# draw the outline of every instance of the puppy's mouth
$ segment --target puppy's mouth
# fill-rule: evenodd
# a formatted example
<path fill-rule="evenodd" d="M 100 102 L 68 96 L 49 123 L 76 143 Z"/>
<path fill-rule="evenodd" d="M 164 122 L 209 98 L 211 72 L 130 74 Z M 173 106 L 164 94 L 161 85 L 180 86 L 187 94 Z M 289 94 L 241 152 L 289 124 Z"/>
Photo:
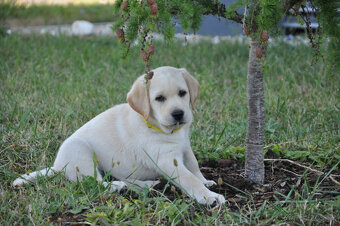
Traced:
<path fill-rule="evenodd" d="M 187 122 L 182 121 L 181 122 L 177 122 L 171 125 L 166 125 L 164 126 L 168 129 L 175 129 L 179 128 L 185 124 Z"/>

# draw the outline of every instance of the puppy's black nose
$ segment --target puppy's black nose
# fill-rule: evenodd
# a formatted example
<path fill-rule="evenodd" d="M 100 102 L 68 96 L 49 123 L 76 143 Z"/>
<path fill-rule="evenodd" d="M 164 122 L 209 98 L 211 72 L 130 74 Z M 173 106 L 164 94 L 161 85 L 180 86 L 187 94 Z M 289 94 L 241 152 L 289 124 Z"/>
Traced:
<path fill-rule="evenodd" d="M 184 111 L 180 110 L 176 109 L 178 110 L 174 110 L 171 114 L 176 121 L 178 121 L 182 120 L 184 113 Z"/>

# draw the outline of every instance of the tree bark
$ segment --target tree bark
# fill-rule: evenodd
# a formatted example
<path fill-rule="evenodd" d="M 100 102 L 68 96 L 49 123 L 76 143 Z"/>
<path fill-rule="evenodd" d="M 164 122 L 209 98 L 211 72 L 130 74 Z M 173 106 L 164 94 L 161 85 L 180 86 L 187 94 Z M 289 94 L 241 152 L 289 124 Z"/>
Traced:
<path fill-rule="evenodd" d="M 248 108 L 248 127 L 246 141 L 247 145 L 246 149 L 245 166 L 245 176 L 248 181 L 254 182 L 259 184 L 263 184 L 264 180 L 264 153 L 263 149 L 264 143 L 265 111 L 264 104 L 264 99 L 263 72 L 262 68 L 261 61 L 265 56 L 266 45 L 262 45 L 253 38 L 252 38 L 250 42 L 250 49 L 248 67 L 247 86 Z M 256 52 L 258 48 L 261 48 L 262 58 L 256 57 Z"/>

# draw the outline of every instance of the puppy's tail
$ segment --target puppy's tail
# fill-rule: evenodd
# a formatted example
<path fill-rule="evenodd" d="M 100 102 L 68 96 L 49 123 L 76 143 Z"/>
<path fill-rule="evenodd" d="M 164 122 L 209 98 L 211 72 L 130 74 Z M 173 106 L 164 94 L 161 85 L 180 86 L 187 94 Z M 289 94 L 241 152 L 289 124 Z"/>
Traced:
<path fill-rule="evenodd" d="M 37 180 L 37 177 L 41 176 L 48 177 L 52 176 L 55 174 L 56 170 L 54 167 L 49 167 L 51 168 L 46 168 L 39 171 L 36 171 L 28 174 L 24 174 L 19 177 L 15 180 L 13 181 L 12 185 L 15 186 L 21 186 L 28 183 L 33 182 Z"/>

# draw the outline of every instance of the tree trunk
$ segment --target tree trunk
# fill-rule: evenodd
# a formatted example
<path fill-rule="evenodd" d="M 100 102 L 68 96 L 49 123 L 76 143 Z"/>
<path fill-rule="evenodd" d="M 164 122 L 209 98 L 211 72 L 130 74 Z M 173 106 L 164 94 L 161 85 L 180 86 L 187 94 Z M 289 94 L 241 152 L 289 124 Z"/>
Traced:
<path fill-rule="evenodd" d="M 250 49 L 248 67 L 247 86 L 248 108 L 248 127 L 246 141 L 247 145 L 246 149 L 245 166 L 245 176 L 247 180 L 260 184 L 263 184 L 264 180 L 264 150 L 263 152 L 264 140 L 265 114 L 264 101 L 263 71 L 262 68 L 261 61 L 265 56 L 266 45 L 260 45 L 253 37 L 250 42 Z M 260 52 L 257 48 L 260 48 L 263 56 L 260 58 L 256 56 Z"/>

